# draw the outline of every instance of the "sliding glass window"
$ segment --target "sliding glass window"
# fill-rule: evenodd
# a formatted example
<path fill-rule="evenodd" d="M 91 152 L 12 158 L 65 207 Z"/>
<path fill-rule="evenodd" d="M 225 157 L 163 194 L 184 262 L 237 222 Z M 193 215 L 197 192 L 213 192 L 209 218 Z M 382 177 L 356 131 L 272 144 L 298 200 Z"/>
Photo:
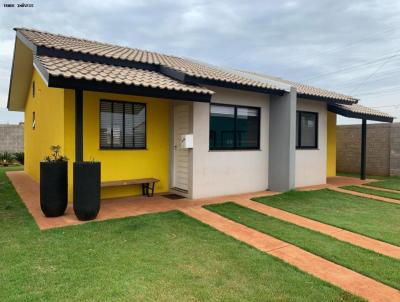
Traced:
<path fill-rule="evenodd" d="M 260 145 L 260 108 L 217 104 L 210 105 L 210 137 L 209 146 L 210 150 L 238 150 L 259 149 Z"/>

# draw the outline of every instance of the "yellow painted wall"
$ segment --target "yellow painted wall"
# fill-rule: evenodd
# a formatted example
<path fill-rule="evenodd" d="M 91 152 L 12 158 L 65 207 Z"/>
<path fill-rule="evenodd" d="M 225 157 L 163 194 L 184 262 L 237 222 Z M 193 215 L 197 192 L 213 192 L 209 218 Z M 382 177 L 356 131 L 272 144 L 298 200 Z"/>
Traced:
<path fill-rule="evenodd" d="M 328 112 L 327 127 L 327 177 L 336 176 L 336 114 L 331 112 Z"/>
<path fill-rule="evenodd" d="M 50 154 L 50 145 L 60 145 L 64 148 L 64 89 L 48 88 L 37 72 L 34 70 L 25 108 L 24 127 L 25 171 L 33 177 L 38 182 L 40 178 L 40 162 L 46 156 Z M 35 112 L 36 118 L 36 125 L 35 129 L 32 128 L 33 112 Z M 35 81 L 35 98 L 32 94 L 32 82 Z"/>
<path fill-rule="evenodd" d="M 64 122 L 65 126 L 64 127 L 65 147 L 64 151 L 69 160 L 68 165 L 68 182 L 69 186 L 68 190 L 69 196 L 68 198 L 71 202 L 73 199 L 73 163 L 75 160 L 75 95 L 74 90 L 66 89 L 64 91 Z"/>
<path fill-rule="evenodd" d="M 156 192 L 167 192 L 169 188 L 169 129 L 170 105 L 171 101 L 166 100 L 115 94 L 91 92 L 84 92 L 83 99 L 84 107 L 83 132 L 84 160 L 88 161 L 93 159 L 101 162 L 101 175 L 102 181 L 119 180 L 137 178 L 155 177 L 161 180 L 156 184 L 155 188 Z M 116 100 L 121 101 L 135 101 L 147 104 L 147 115 L 146 128 L 147 138 L 147 150 L 100 150 L 99 145 L 99 109 L 100 99 Z M 72 180 L 72 163 L 74 159 L 75 146 L 74 141 L 74 91 L 65 90 L 65 131 L 66 155 L 71 159 L 70 164 L 70 180 Z M 141 194 L 141 186 L 128 186 L 130 187 L 108 188 L 102 189 L 101 196 L 105 198 L 134 195 Z M 70 181 L 70 185 L 69 194 L 72 201 L 72 181 Z"/>

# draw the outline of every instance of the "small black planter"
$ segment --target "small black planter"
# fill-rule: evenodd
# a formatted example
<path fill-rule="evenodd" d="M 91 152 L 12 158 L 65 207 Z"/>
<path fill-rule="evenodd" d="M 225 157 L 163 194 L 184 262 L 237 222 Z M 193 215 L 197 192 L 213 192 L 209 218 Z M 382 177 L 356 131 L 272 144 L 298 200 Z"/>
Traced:
<path fill-rule="evenodd" d="M 73 207 L 76 215 L 79 220 L 91 220 L 96 218 L 100 208 L 100 185 L 101 167 L 100 162 L 74 162 L 73 167 L 73 177 L 74 181 L 73 186 Z"/>
<path fill-rule="evenodd" d="M 55 217 L 63 215 L 66 209 L 68 201 L 68 163 L 65 161 L 57 161 L 53 162 L 40 162 L 40 205 L 42 211 L 46 217 Z"/>

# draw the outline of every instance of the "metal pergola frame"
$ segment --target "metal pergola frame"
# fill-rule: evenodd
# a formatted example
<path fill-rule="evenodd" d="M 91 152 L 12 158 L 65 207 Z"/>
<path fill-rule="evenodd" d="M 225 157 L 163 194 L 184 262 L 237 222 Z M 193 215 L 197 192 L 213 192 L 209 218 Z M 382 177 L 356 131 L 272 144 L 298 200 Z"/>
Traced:
<path fill-rule="evenodd" d="M 379 121 L 380 122 L 393 123 L 393 117 L 385 116 L 380 116 L 372 114 L 366 113 L 356 112 L 346 108 L 340 105 L 332 104 L 328 104 L 328 111 L 347 117 L 351 118 L 362 119 L 361 131 L 361 135 L 360 162 L 360 178 L 365 181 L 366 177 L 366 163 L 367 141 L 367 120 Z"/>

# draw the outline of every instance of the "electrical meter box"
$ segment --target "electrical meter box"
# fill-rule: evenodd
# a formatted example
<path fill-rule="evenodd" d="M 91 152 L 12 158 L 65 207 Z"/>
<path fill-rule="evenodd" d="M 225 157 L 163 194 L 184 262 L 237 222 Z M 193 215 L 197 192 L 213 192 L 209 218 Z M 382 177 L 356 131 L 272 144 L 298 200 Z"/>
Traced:
<path fill-rule="evenodd" d="M 188 134 L 184 135 L 181 135 L 180 140 L 180 147 L 184 149 L 188 149 L 193 148 L 193 134 Z"/>

